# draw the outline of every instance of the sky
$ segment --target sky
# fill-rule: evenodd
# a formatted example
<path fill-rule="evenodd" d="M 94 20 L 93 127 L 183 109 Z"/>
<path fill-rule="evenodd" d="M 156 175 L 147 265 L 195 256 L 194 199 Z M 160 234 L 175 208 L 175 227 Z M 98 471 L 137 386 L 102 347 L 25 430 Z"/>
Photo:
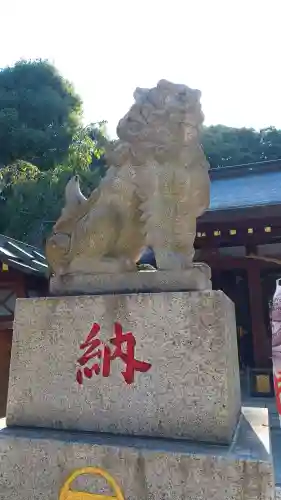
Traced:
<path fill-rule="evenodd" d="M 202 103 L 206 125 L 222 123 L 229 126 L 262 128 L 271 125 L 281 128 L 281 0 L 138 0 L 49 0 L 45 1 L 31 0 L 1 0 L 0 68 L 13 64 L 20 59 L 47 59 L 54 64 L 62 74 L 73 83 L 84 103 L 84 123 L 107 120 L 110 135 L 114 136 L 117 122 L 127 111 L 133 101 L 133 92 L 136 87 L 154 87 L 159 79 L 165 78 L 177 83 L 183 83 L 202 91 Z"/>

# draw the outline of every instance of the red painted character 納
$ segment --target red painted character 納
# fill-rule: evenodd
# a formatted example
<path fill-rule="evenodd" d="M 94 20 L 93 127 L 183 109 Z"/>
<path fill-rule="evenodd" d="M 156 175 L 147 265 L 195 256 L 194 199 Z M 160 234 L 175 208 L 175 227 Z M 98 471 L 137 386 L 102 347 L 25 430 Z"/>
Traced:
<path fill-rule="evenodd" d="M 111 362 L 119 357 L 124 363 L 126 368 L 122 372 L 124 379 L 127 384 L 132 384 L 134 381 L 134 375 L 135 371 L 142 372 L 147 372 L 151 368 L 151 364 L 146 362 L 135 359 L 135 351 L 136 341 L 134 336 L 131 331 L 124 333 L 122 327 L 119 323 L 114 323 L 114 337 L 110 339 L 110 343 L 114 346 L 114 349 L 104 343 L 97 337 L 100 331 L 100 324 L 94 323 L 87 337 L 86 341 L 80 345 L 80 349 L 85 350 L 84 354 L 77 360 L 79 367 L 76 374 L 76 379 L 80 386 L 83 382 L 83 376 L 91 379 L 94 373 L 97 375 L 101 373 L 103 377 L 108 377 L 110 373 Z M 88 362 L 95 360 L 89 367 Z"/>

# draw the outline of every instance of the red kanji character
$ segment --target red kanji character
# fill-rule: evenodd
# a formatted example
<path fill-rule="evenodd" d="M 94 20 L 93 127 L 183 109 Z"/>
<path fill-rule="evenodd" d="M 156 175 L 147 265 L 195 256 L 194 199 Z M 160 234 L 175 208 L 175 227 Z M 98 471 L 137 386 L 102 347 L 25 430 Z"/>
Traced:
<path fill-rule="evenodd" d="M 119 358 L 126 364 L 126 369 L 122 373 L 126 383 L 130 384 L 134 382 L 134 371 L 146 372 L 150 369 L 151 365 L 150 363 L 139 361 L 134 358 L 136 341 L 132 333 L 132 332 L 123 333 L 122 327 L 119 323 L 115 323 L 115 336 L 109 342 L 115 346 L 114 352 L 112 354 L 110 347 L 95 337 L 96 337 L 100 330 L 100 326 L 95 322 L 85 342 L 80 345 L 80 349 L 87 349 L 78 360 L 79 365 L 85 368 L 78 368 L 76 376 L 77 382 L 81 385 L 83 382 L 83 375 L 88 378 L 92 378 L 93 372 L 98 375 L 100 372 L 100 366 L 98 363 L 94 363 L 91 367 L 85 366 L 91 359 L 96 358 L 101 359 L 103 356 L 102 372 L 102 376 L 107 377 L 110 375 L 110 367 L 111 363 L 114 359 Z M 121 350 L 124 343 L 125 345 L 125 351 Z M 103 345 L 103 349 L 99 348 Z"/>
<path fill-rule="evenodd" d="M 126 369 L 122 373 L 126 383 L 130 384 L 134 382 L 134 372 L 137 371 L 142 372 L 146 372 L 151 368 L 151 364 L 146 362 L 139 361 L 134 358 L 136 341 L 132 333 L 132 332 L 123 333 L 122 326 L 118 323 L 114 323 L 115 336 L 109 341 L 115 346 L 115 350 L 112 355 L 109 346 L 105 346 L 104 351 L 104 356 L 102 374 L 104 377 L 108 377 L 110 373 L 110 362 L 116 358 L 120 358 L 126 365 Z M 125 351 L 122 350 L 122 345 L 125 344 Z"/>
<path fill-rule="evenodd" d="M 88 333 L 87 340 L 80 345 L 80 349 L 86 349 L 85 353 L 77 360 L 80 366 L 85 366 L 90 359 L 96 358 L 100 359 L 102 355 L 101 349 L 97 349 L 102 343 L 100 340 L 95 338 L 98 334 L 100 330 L 100 324 L 94 323 L 89 334 Z M 94 363 L 91 368 L 86 366 L 82 371 L 80 368 L 77 370 L 76 377 L 77 382 L 81 385 L 83 382 L 83 374 L 88 378 L 92 378 L 93 372 L 99 375 L 100 371 L 100 367 L 98 363 Z"/>

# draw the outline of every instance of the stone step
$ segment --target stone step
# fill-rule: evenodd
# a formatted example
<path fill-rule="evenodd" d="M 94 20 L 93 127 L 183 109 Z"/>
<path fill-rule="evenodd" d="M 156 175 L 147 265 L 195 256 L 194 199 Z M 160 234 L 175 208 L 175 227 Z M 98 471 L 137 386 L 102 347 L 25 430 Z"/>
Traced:
<path fill-rule="evenodd" d="M 9 428 L 0 430 L 0 451 L 1 461 L 0 484 L 0 500 L 63 500 L 79 496 L 65 496 L 66 480 L 76 471 L 78 477 L 68 487 L 75 491 L 115 495 L 118 500 L 157 500 L 165 498 L 176 500 L 180 498 L 208 500 L 212 497 L 217 500 L 229 498 L 233 500 L 272 499 L 274 495 L 273 474 L 269 445 L 267 410 L 256 409 L 245 409 L 233 443 L 229 446 L 196 444 L 179 440 L 160 439 L 48 430 L 17 428 Z M 92 472 L 105 473 L 106 479 L 113 482 L 113 492 L 104 479 L 102 483 Z M 120 488 L 120 495 L 117 497 L 115 488 Z M 98 468 L 94 470 L 85 467 Z M 59 494 L 65 484 L 65 489 Z M 80 474 L 87 471 L 87 475 Z"/>

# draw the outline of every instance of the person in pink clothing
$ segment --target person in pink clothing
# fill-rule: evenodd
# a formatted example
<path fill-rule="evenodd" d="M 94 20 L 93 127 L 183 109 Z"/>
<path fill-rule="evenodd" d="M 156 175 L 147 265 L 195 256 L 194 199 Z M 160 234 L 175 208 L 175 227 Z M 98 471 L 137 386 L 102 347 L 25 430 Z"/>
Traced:
<path fill-rule="evenodd" d="M 276 400 L 277 409 L 279 414 L 280 423 L 281 425 L 281 279 L 276 280 L 276 289 L 274 295 L 271 309 L 270 313 L 271 319 L 272 341 L 272 357 L 274 380 L 274 386 L 275 390 Z"/>
<path fill-rule="evenodd" d="M 273 299 L 271 310 L 271 319 L 272 341 L 272 357 L 274 372 L 281 372 L 281 280 L 278 279 L 276 283 L 276 290 Z"/>

